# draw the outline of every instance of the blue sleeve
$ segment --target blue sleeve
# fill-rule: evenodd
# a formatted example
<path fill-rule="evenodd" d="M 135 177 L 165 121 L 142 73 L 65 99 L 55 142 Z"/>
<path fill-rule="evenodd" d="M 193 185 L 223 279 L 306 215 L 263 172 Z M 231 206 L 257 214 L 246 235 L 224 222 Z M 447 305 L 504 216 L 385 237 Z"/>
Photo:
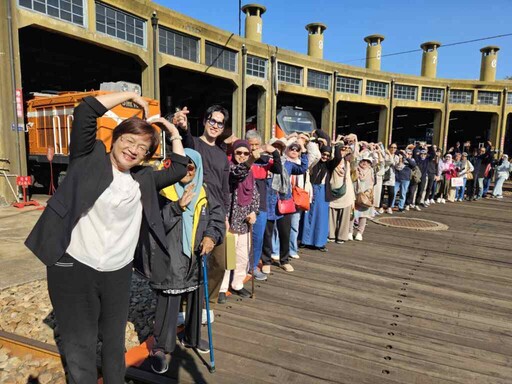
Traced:
<path fill-rule="evenodd" d="M 307 154 L 302 154 L 301 157 L 301 163 L 300 165 L 289 161 L 285 162 L 290 165 L 291 165 L 291 169 L 289 173 L 293 175 L 299 175 L 304 174 L 307 172 L 308 168 L 308 159 Z"/>

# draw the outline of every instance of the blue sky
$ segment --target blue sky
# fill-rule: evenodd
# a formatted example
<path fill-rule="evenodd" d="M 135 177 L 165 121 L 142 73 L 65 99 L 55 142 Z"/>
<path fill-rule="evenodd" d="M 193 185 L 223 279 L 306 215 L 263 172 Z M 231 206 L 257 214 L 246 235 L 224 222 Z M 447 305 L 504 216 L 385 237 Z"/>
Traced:
<path fill-rule="evenodd" d="M 421 43 L 434 40 L 446 44 L 504 34 L 512 33 L 512 0 L 494 0 L 490 1 L 474 0 L 431 0 L 427 1 L 411 0 L 364 1 L 342 0 L 272 0 L 252 1 L 267 6 L 267 11 L 263 16 L 263 42 L 300 53 L 307 54 L 307 32 L 304 27 L 311 22 L 321 22 L 327 25 L 324 44 L 324 58 L 328 60 L 363 67 L 366 47 L 363 38 L 368 35 L 377 33 L 384 35 L 383 54 L 419 49 Z M 512 75 L 512 36 L 500 38 L 439 49 L 437 78 L 479 79 L 481 54 L 478 49 L 488 45 L 498 45 L 501 49 L 498 56 L 497 80 Z M 214 1 L 198 0 L 154 0 L 155 2 L 191 17 L 231 32 L 238 33 L 238 0 L 218 0 Z M 382 71 L 419 75 L 421 68 L 421 51 L 398 56 L 382 57 Z M 244 26 L 244 16 L 242 16 L 242 35 Z"/>

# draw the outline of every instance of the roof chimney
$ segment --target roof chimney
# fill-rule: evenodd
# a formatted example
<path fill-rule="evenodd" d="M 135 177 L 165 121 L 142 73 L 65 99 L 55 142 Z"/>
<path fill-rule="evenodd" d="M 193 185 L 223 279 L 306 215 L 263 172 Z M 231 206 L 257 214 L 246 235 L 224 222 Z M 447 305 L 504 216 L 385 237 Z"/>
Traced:
<path fill-rule="evenodd" d="M 421 76 L 432 78 L 436 77 L 437 66 L 438 56 L 437 48 L 441 47 L 441 43 L 434 41 L 429 41 L 431 42 L 426 42 L 420 45 L 420 46 L 423 51 L 422 57 Z"/>
<path fill-rule="evenodd" d="M 246 14 L 245 25 L 245 38 L 259 42 L 263 41 L 262 40 L 262 20 L 261 15 L 266 11 L 266 7 L 262 5 L 256 4 L 247 4 L 242 7 L 242 11 Z"/>
<path fill-rule="evenodd" d="M 479 50 L 482 52 L 481 66 L 480 75 L 480 81 L 494 82 L 496 77 L 497 53 L 500 49 L 499 47 L 495 46 L 488 46 Z"/>
<path fill-rule="evenodd" d="M 374 34 L 375 35 L 370 35 L 364 38 L 364 40 L 367 44 L 366 57 L 366 68 L 376 70 L 380 70 L 381 66 L 381 62 L 382 48 L 381 44 L 384 39 L 384 35 Z"/>
<path fill-rule="evenodd" d="M 323 59 L 323 48 L 324 38 L 323 33 L 327 28 L 326 24 L 318 23 L 310 23 L 305 27 L 308 32 L 308 55 L 319 59 Z"/>

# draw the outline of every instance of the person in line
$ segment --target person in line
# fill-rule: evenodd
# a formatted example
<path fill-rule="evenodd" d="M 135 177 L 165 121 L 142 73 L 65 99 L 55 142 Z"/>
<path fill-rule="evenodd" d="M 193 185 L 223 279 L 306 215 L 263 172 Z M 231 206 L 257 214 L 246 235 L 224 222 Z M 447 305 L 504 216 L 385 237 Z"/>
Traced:
<path fill-rule="evenodd" d="M 462 202 L 464 199 L 465 191 L 467 180 L 468 173 L 470 173 L 474 171 L 473 165 L 469 162 L 468 158 L 466 151 L 461 154 L 456 155 L 456 159 L 455 166 L 459 169 L 458 173 L 458 177 L 462 177 L 463 183 L 462 187 L 456 187 L 455 201 Z"/>
<path fill-rule="evenodd" d="M 275 224 L 277 225 L 279 237 L 280 249 L 280 267 L 287 272 L 293 272 L 295 268 L 289 263 L 290 249 L 290 236 L 292 212 L 283 213 L 278 210 L 278 200 L 293 202 L 290 180 L 290 175 L 300 175 L 305 173 L 308 168 L 308 162 L 307 151 L 302 141 L 297 140 L 298 148 L 294 146 L 294 151 L 298 151 L 300 155 L 301 164 L 296 164 L 283 158 L 283 173 L 280 175 L 273 175 L 272 179 L 267 179 L 267 224 L 265 229 L 262 258 L 262 272 L 268 275 L 271 271 L 272 253 L 272 238 Z"/>
<path fill-rule="evenodd" d="M 358 220 L 357 232 L 354 238 L 357 241 L 362 241 L 364 232 L 366 227 L 367 219 L 372 217 L 373 200 L 373 189 L 375 177 L 372 166 L 373 158 L 367 155 L 361 158 L 356 169 L 356 180 L 354 184 L 354 190 L 356 198 L 354 218 Z M 372 205 L 363 205 L 357 198 L 361 193 L 372 198 L 367 202 Z M 368 193 L 370 190 L 372 193 Z"/>
<path fill-rule="evenodd" d="M 246 134 L 246 139 L 249 143 L 252 151 L 262 150 L 263 154 L 253 163 L 251 168 L 256 182 L 256 187 L 260 195 L 259 210 L 255 224 L 253 226 L 252 236 L 254 265 L 252 266 L 255 279 L 261 281 L 267 280 L 267 274 L 264 274 L 258 267 L 262 255 L 263 241 L 267 219 L 267 190 L 266 183 L 271 173 L 281 176 L 282 170 L 281 156 L 278 149 L 269 144 L 263 146 L 261 135 L 255 130 L 249 130 Z"/>
<path fill-rule="evenodd" d="M 59 334 L 58 346 L 63 359 L 67 382 L 72 384 L 97 383 L 96 353 L 98 336 L 102 339 L 101 355 L 103 380 L 105 384 L 123 384 L 125 374 L 125 331 L 128 315 L 133 260 L 135 254 L 137 264 L 153 284 L 163 280 L 171 256 L 167 248 L 158 245 L 165 244 L 165 234 L 159 208 L 157 191 L 179 181 L 186 173 L 187 162 L 178 131 L 172 124 L 161 118 L 155 120 L 170 136 L 172 143 L 171 165 L 167 170 L 155 171 L 150 167 L 141 166 L 142 162 L 150 159 L 159 145 L 159 133 L 146 121 L 136 117 L 124 120 L 112 131 L 112 148 L 108 152 L 102 141 L 96 139 L 98 118 L 117 105 L 129 101 L 141 106 L 147 117 L 148 103 L 134 92 L 120 92 L 85 98 L 74 110 L 74 118 L 70 141 L 70 162 L 67 174 L 25 242 L 26 246 L 46 265 L 49 296 L 55 313 Z M 155 246 L 151 249 L 147 248 L 148 243 Z"/>
<path fill-rule="evenodd" d="M 411 177 L 412 169 L 417 165 L 412 157 L 412 151 L 409 149 L 400 152 L 398 164 L 395 165 L 396 175 L 395 190 L 400 192 L 400 198 L 398 204 L 399 212 L 404 212 L 405 208 L 406 196 L 408 189 Z M 395 199 L 393 199 L 392 206 L 393 208 L 395 204 Z"/>
<path fill-rule="evenodd" d="M 251 152 L 250 144 L 245 140 L 236 140 L 233 145 L 233 156 L 230 165 L 230 208 L 228 212 L 229 231 L 235 235 L 236 257 L 236 265 L 230 285 L 231 275 L 231 271 L 226 271 L 223 280 L 220 290 L 219 299 L 219 303 L 226 303 L 226 293 L 231 285 L 231 292 L 239 296 L 246 298 L 250 297 L 251 293 L 244 288 L 244 280 L 247 275 L 250 252 L 251 252 L 251 227 L 256 221 L 257 212 L 259 211 L 259 204 L 260 196 L 255 184 L 255 179 L 251 169 L 252 163 L 260 157 L 260 150 Z"/>
<path fill-rule="evenodd" d="M 496 173 L 497 177 L 493 191 L 492 197 L 500 199 L 503 198 L 503 193 L 502 188 L 504 183 L 510 176 L 510 172 L 512 172 L 512 166 L 508 159 L 509 159 L 508 154 L 503 154 L 501 159 L 499 161 L 496 166 Z"/>
<path fill-rule="evenodd" d="M 328 165 L 331 159 L 332 148 L 328 146 L 324 146 L 320 148 L 321 156 L 320 161 L 315 164 L 310 170 L 309 175 L 313 190 L 312 199 L 310 209 L 304 213 L 304 223 L 302 233 L 302 239 L 301 244 L 305 246 L 314 248 L 323 252 L 327 251 L 326 245 L 328 236 L 329 228 L 328 224 L 329 216 L 329 204 L 326 198 L 326 182 L 328 174 Z"/>
<path fill-rule="evenodd" d="M 451 178 L 455 176 L 456 174 L 455 166 L 454 166 L 451 154 L 447 153 L 444 157 L 444 159 L 440 161 L 438 167 L 438 172 L 441 178 L 440 180 L 441 184 L 440 191 L 437 199 L 437 203 L 445 204 L 447 199 L 448 199 L 450 187 L 450 182 Z"/>
<path fill-rule="evenodd" d="M 384 206 L 383 206 L 385 194 L 387 190 L 387 206 L 386 213 L 390 214 L 394 213 L 392 209 L 396 193 L 395 187 L 396 183 L 395 168 L 399 162 L 399 158 L 396 153 L 398 144 L 394 143 L 389 146 L 385 156 L 385 169 L 383 177 L 383 185 L 381 197 L 380 202 L 380 206 L 379 213 L 384 213 Z"/>
<path fill-rule="evenodd" d="M 224 210 L 226 229 L 229 230 L 229 225 L 227 217 L 230 205 L 229 172 L 229 165 L 227 155 L 216 143 L 217 139 L 221 136 L 229 119 L 229 113 L 225 108 L 219 105 L 212 105 L 206 111 L 203 118 L 203 123 L 204 131 L 200 137 L 194 137 L 189 133 L 187 116 L 189 112 L 186 107 L 176 113 L 172 116 L 172 120 L 180 130 L 183 137 L 183 145 L 187 148 L 193 149 L 200 153 L 203 161 L 204 182 L 208 185 L 210 195 L 217 201 L 222 202 Z M 213 313 L 213 309 L 218 300 L 220 289 L 226 269 L 225 248 L 224 239 L 219 245 L 215 247 L 208 262 L 209 300 L 211 304 L 211 318 L 214 319 Z M 204 312 L 203 320 L 206 321 L 206 312 Z"/>
<path fill-rule="evenodd" d="M 484 180 L 488 172 L 487 166 L 491 164 L 492 158 L 490 150 L 490 146 L 479 148 L 478 152 L 478 156 L 474 159 L 474 168 L 476 183 L 475 195 L 473 200 L 477 200 L 481 199 L 484 195 Z"/>
<path fill-rule="evenodd" d="M 344 142 L 335 143 L 334 158 L 329 162 L 326 183 L 326 199 L 329 203 L 329 228 L 328 241 L 342 244 L 346 241 L 352 240 L 352 232 L 350 227 L 352 211 L 354 206 L 355 196 L 353 184 L 351 176 L 351 162 L 354 156 L 350 147 Z"/>
<path fill-rule="evenodd" d="M 189 160 L 187 167 L 187 174 L 175 185 L 165 188 L 160 192 L 164 199 L 161 211 L 166 235 L 166 243 L 171 255 L 169 268 L 163 281 L 150 286 L 156 291 L 157 300 L 154 329 L 155 342 L 150 355 L 151 369 L 160 374 L 167 372 L 172 354 L 175 350 L 178 315 L 181 301 L 186 300 L 186 312 L 184 330 L 179 336 L 183 346 L 194 348 L 201 353 L 209 352 L 209 343 L 201 338 L 201 319 L 204 296 L 201 258 L 211 253 L 214 247 L 224 238 L 225 224 L 222 205 L 209 195 L 207 187 L 203 182 L 203 171 L 201 155 L 197 152 L 188 148 L 184 150 Z"/>
<path fill-rule="evenodd" d="M 428 151 L 425 144 L 425 146 L 421 146 L 415 150 L 413 156 L 419 169 L 421 173 L 421 178 L 419 186 L 417 192 L 415 202 L 415 206 L 417 210 L 420 210 L 419 206 L 421 205 L 425 207 L 429 205 L 427 201 L 426 193 L 428 185 L 428 180 L 429 176 L 428 171 L 428 167 L 430 159 L 428 155 Z"/>

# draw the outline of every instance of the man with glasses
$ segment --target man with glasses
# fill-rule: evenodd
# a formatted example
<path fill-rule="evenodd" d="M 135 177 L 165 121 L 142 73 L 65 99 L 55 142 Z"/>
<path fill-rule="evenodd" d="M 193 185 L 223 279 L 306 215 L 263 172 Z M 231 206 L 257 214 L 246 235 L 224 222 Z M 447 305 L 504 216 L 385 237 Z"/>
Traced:
<path fill-rule="evenodd" d="M 178 127 L 183 138 L 183 143 L 184 147 L 193 149 L 200 153 L 202 158 L 204 175 L 204 182 L 207 186 L 210 198 L 220 202 L 224 209 L 224 214 L 226 218 L 226 231 L 230 228 L 227 219 L 230 203 L 229 176 L 229 165 L 226 153 L 221 148 L 216 145 L 216 140 L 223 132 L 229 117 L 229 112 L 223 107 L 219 105 L 212 105 L 206 110 L 203 120 L 204 131 L 200 137 L 195 137 L 191 135 L 188 127 L 187 115 L 189 112 L 186 107 L 174 114 L 173 119 L 173 123 Z M 225 253 L 225 248 L 223 242 L 214 248 L 211 259 L 209 258 L 208 280 L 209 286 L 209 300 L 214 306 L 218 299 L 220 289 L 226 268 Z"/>

